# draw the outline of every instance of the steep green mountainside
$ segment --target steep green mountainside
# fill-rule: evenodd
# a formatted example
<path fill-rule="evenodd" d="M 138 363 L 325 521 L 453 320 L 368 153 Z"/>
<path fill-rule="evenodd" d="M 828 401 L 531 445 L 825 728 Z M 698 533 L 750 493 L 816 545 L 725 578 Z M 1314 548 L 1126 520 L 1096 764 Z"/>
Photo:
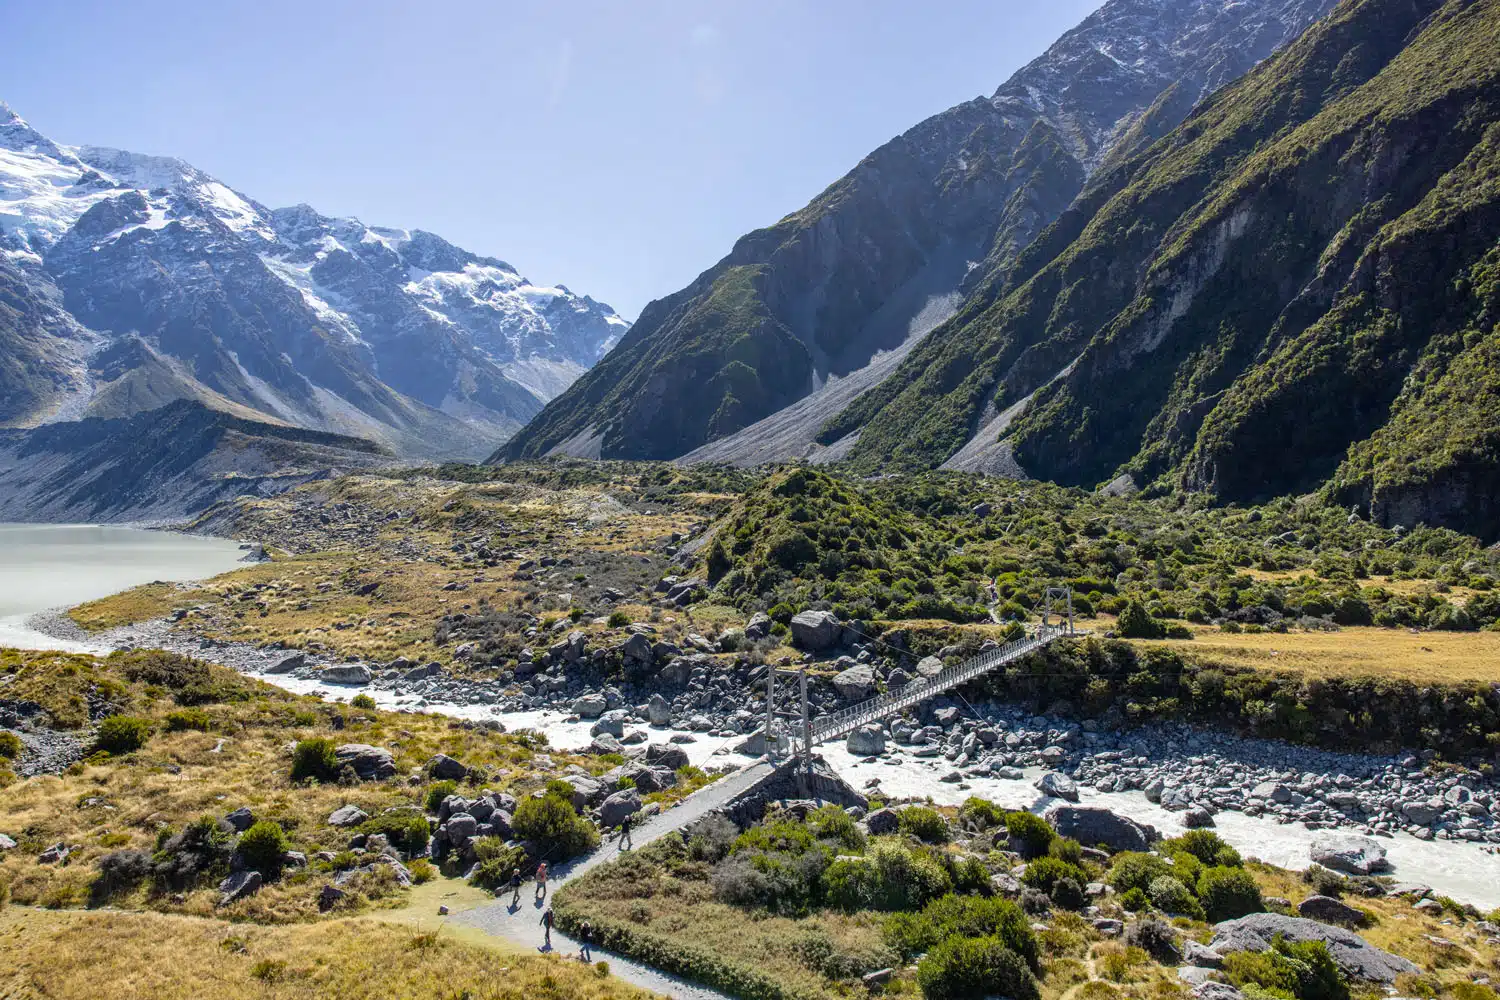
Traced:
<path fill-rule="evenodd" d="M 1117 476 L 1210 492 L 1225 500 L 1251 500 L 1328 486 L 1330 498 L 1364 506 L 1385 523 L 1427 521 L 1495 538 L 1500 532 L 1495 500 L 1500 412 L 1496 410 L 1496 243 L 1500 231 L 1500 4 L 1489 0 L 1348 0 L 1290 47 L 1201 107 L 1181 127 L 1107 173 L 1009 269 L 996 273 L 886 381 L 825 427 L 825 444 L 859 432 L 850 460 L 862 468 L 936 467 L 967 445 L 1011 452 L 1029 475 L 1090 487 Z M 1014 405 L 1014 420 L 994 420 Z"/>
<path fill-rule="evenodd" d="M 1228 5 L 1207 0 L 1111 0 L 988 98 L 970 101 L 929 119 L 875 151 L 803 209 L 740 239 L 731 253 L 686 288 L 648 306 L 620 344 L 497 453 L 496 460 L 562 454 L 595 458 L 674 458 L 737 431 L 803 398 L 830 379 L 862 369 L 874 356 L 926 331 L 923 308 L 960 288 L 977 262 L 1008 271 L 1036 235 L 1068 207 L 1096 168 L 1163 134 L 1183 119 L 1199 99 L 1235 79 L 1330 9 L 1332 0 L 1252 1 Z"/>

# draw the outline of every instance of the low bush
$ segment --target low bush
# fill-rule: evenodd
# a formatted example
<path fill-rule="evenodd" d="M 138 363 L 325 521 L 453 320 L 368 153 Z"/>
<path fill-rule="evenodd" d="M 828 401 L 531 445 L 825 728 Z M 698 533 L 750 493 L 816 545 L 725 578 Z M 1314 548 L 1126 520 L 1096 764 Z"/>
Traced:
<path fill-rule="evenodd" d="M 1040 1000 L 1040 989 L 1036 978 L 1021 958 L 996 938 L 970 938 L 954 936 L 940 943 L 922 959 L 917 968 L 917 982 L 926 1000 L 979 1000 L 984 997 L 1002 996 L 1016 1000 Z"/>
<path fill-rule="evenodd" d="M 170 711 L 165 718 L 165 730 L 169 732 L 192 731 L 207 732 L 211 727 L 211 721 L 207 712 L 200 708 L 181 708 Z"/>
<path fill-rule="evenodd" d="M 981 830 L 988 830 L 1005 824 L 1006 811 L 992 802 L 978 797 L 969 797 L 960 808 L 958 817 L 961 825 Z"/>
<path fill-rule="evenodd" d="M 135 717 L 117 715 L 106 718 L 101 722 L 96 733 L 93 747 L 95 752 L 103 751 L 113 755 L 121 755 L 133 752 L 145 746 L 152 733 L 152 726 L 149 720 Z"/>
<path fill-rule="evenodd" d="M 825 903 L 829 906 L 849 912 L 880 907 L 883 901 L 884 891 L 880 872 L 872 860 L 862 857 L 839 857 L 834 860 L 825 871 L 823 877 Z"/>
<path fill-rule="evenodd" d="M 1005 823 L 1009 835 L 1018 842 L 1022 854 L 1027 857 L 1039 857 L 1047 853 L 1056 834 L 1048 823 L 1038 815 L 1024 811 L 1014 811 L 1006 814 Z"/>
<path fill-rule="evenodd" d="M 377 705 L 372 696 L 366 693 L 361 693 L 354 696 L 351 700 L 350 704 L 352 708 L 372 711 L 377 709 Z"/>
<path fill-rule="evenodd" d="M 1059 881 L 1063 879 L 1071 879 L 1080 886 L 1088 882 L 1087 874 L 1078 866 L 1054 857 L 1047 856 L 1035 859 L 1028 864 L 1021 878 L 1023 884 L 1030 886 L 1049 896 Z"/>
<path fill-rule="evenodd" d="M 430 829 L 426 816 L 408 811 L 397 811 L 372 817 L 361 825 L 360 832 L 367 834 L 384 834 L 391 845 L 409 856 L 425 853 L 430 837 Z"/>
<path fill-rule="evenodd" d="M 1157 916 L 1152 915 L 1140 918 L 1127 927 L 1123 939 L 1127 946 L 1141 949 L 1164 964 L 1174 963 L 1178 957 L 1177 934 L 1171 924 Z"/>
<path fill-rule="evenodd" d="M 98 873 L 90 888 L 90 905 L 101 905 L 120 893 L 131 891 L 152 875 L 153 867 L 151 855 L 140 850 L 120 850 L 102 856 L 97 863 Z"/>
<path fill-rule="evenodd" d="M 616 610 L 610 614 L 607 621 L 608 626 L 612 628 L 621 628 L 631 624 L 631 619 L 629 615 L 623 611 Z"/>
<path fill-rule="evenodd" d="M 240 836 L 235 848 L 247 867 L 258 871 L 268 879 L 275 878 L 281 871 L 283 864 L 283 856 L 290 847 L 284 831 L 277 823 L 267 820 L 260 820 L 255 823 Z"/>
<path fill-rule="evenodd" d="M 1070 838 L 1057 837 L 1052 842 L 1048 849 L 1049 856 L 1076 865 L 1082 864 L 1082 845 L 1077 841 Z"/>
<path fill-rule="evenodd" d="M 1135 852 L 1123 852 L 1116 856 L 1107 877 L 1109 884 L 1122 894 L 1138 888 L 1144 895 L 1156 878 L 1173 875 L 1173 866 L 1159 856 Z"/>
<path fill-rule="evenodd" d="M 852 817 L 837 805 L 827 805 L 809 815 L 807 822 L 818 840 L 833 841 L 842 849 L 853 852 L 863 851 L 866 845 L 866 838 L 856 825 Z"/>
<path fill-rule="evenodd" d="M 1049 894 L 1052 901 L 1055 905 L 1064 909 L 1077 911 L 1083 909 L 1087 902 L 1087 898 L 1083 886 L 1076 880 L 1070 877 L 1065 877 L 1058 880 Z"/>
<path fill-rule="evenodd" d="M 1240 867 L 1243 863 L 1239 853 L 1212 830 L 1195 829 L 1188 831 L 1181 836 L 1162 842 L 1159 849 L 1163 855 L 1172 856 L 1183 853 L 1190 855 L 1206 866 Z"/>
<path fill-rule="evenodd" d="M 950 832 L 947 822 L 936 810 L 923 806 L 911 806 L 899 811 L 899 828 L 901 833 L 915 837 L 923 842 L 936 844 L 945 843 L 950 839 Z"/>
<path fill-rule="evenodd" d="M 943 866 L 926 849 L 913 849 L 896 840 L 886 839 L 873 842 L 865 855 L 876 865 L 881 877 L 881 909 L 890 910 L 920 909 L 933 899 L 939 898 L 952 891 L 952 880 Z"/>
<path fill-rule="evenodd" d="M 180 832 L 171 835 L 164 831 L 159 836 L 153 859 L 153 879 L 160 891 L 185 891 L 218 879 L 227 873 L 232 844 L 231 833 L 212 816 L 203 816 L 189 824 Z"/>
<path fill-rule="evenodd" d="M 722 815 L 716 813 L 697 822 L 685 831 L 688 855 L 692 860 L 716 864 L 728 855 L 740 832 L 734 823 Z"/>
<path fill-rule="evenodd" d="M 521 846 L 507 847 L 503 841 L 496 837 L 486 837 L 475 841 L 473 845 L 478 862 L 469 877 L 469 884 L 491 891 L 501 888 L 509 884 L 514 874 L 520 871 L 525 859 L 525 851 Z"/>
<path fill-rule="evenodd" d="M 1250 873 L 1239 867 L 1218 866 L 1205 869 L 1198 877 L 1197 893 L 1207 920 L 1214 923 L 1265 910 L 1260 888 Z"/>
<path fill-rule="evenodd" d="M 19 758 L 23 751 L 23 743 L 15 733 L 8 731 L 0 731 L 0 759 L 14 760 Z"/>
<path fill-rule="evenodd" d="M 1189 889 L 1177 877 L 1166 875 L 1154 879 L 1146 891 L 1147 896 L 1155 907 L 1169 914 L 1178 914 L 1203 919 L 1204 915 L 1203 909 Z"/>
<path fill-rule="evenodd" d="M 931 949 L 951 936 L 996 938 L 1022 958 L 1030 971 L 1039 974 L 1041 969 L 1039 943 L 1026 916 L 1020 907 L 1010 901 L 994 897 L 955 896 L 950 894 L 929 902 L 920 912 L 894 914 L 887 918 L 883 931 L 886 942 L 904 959 L 908 960 Z"/>
<path fill-rule="evenodd" d="M 294 748 L 292 760 L 291 775 L 292 780 L 313 779 L 322 782 L 335 781 L 339 774 L 334 741 L 321 737 L 314 737 L 299 741 Z"/>
<path fill-rule="evenodd" d="M 423 857 L 411 861 L 407 866 L 414 884 L 423 884 L 435 878 L 438 873 L 436 867 Z"/>
<path fill-rule="evenodd" d="M 554 863 L 566 860 L 591 850 L 598 846 L 600 839 L 597 827 L 574 811 L 570 798 L 550 792 L 540 798 L 529 798 L 519 804 L 512 820 L 512 829 L 519 839 L 532 841 L 538 845 L 542 859 Z"/>
<path fill-rule="evenodd" d="M 1254 986 L 1281 996 L 1291 996 L 1299 1000 L 1350 1000 L 1348 985 L 1323 941 L 1293 943 L 1278 934 L 1271 947 L 1261 952 L 1236 952 L 1225 956 L 1224 973 L 1231 983 L 1239 987 Z"/>
<path fill-rule="evenodd" d="M 458 786 L 456 782 L 451 780 L 443 780 L 434 783 L 427 788 L 424 804 L 426 812 L 436 815 L 440 810 L 443 800 L 457 792 Z"/>

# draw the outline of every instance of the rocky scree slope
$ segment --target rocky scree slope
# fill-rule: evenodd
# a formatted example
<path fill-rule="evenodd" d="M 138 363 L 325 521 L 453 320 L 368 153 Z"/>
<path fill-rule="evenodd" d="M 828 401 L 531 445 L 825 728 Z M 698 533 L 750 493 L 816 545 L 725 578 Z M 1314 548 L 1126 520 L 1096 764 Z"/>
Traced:
<path fill-rule="evenodd" d="M 518 458 L 565 452 L 579 457 L 674 458 L 758 421 L 926 330 L 913 322 L 930 302 L 957 290 L 978 260 L 1004 267 L 1067 207 L 1098 168 L 1175 126 L 1201 98 L 1244 73 L 1327 11 L 1332 0 L 1258 0 L 1228 5 L 1207 0 L 1112 0 L 989 97 L 970 101 L 935 116 L 879 148 L 805 208 L 741 239 L 731 253 L 686 288 L 651 304 L 611 356 L 552 403 L 496 456 Z"/>
<path fill-rule="evenodd" d="M 1383 524 L 1428 522 L 1493 539 L 1500 536 L 1496 313 L 1500 226 L 1500 4 L 1483 0 L 1348 0 L 1294 44 L 1206 103 L 1175 131 L 1105 175 L 1003 275 L 983 287 L 890 378 L 825 427 L 825 443 L 859 432 L 850 459 L 862 468 L 937 467 L 961 449 L 1014 458 L 1029 475 L 1089 487 L 1127 473 L 1137 482 L 1207 491 L 1226 501 L 1246 501 L 1325 487 L 1328 498 L 1362 507 Z"/>
<path fill-rule="evenodd" d="M 0 341 L 7 348 L 0 418 L 12 425 L 81 417 L 121 418 L 185 397 L 236 415 L 375 440 L 407 457 L 480 458 L 541 408 L 542 402 L 603 354 L 627 326 L 610 308 L 566 289 L 534 286 L 505 262 L 468 253 L 429 233 L 369 227 L 353 219 L 329 219 L 304 206 L 272 211 L 180 160 L 96 147 L 63 147 L 37 132 L 6 107 L 0 109 L 0 300 Z"/>

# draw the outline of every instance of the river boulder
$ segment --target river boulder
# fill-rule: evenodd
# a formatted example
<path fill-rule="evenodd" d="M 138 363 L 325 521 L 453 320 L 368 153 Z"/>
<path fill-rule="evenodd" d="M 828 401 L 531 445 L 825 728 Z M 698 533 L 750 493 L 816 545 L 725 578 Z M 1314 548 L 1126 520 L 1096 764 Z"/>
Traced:
<path fill-rule="evenodd" d="M 1053 770 L 1044 775 L 1036 781 L 1035 787 L 1045 795 L 1075 803 L 1079 801 L 1079 792 L 1076 784 L 1069 776 Z"/>
<path fill-rule="evenodd" d="M 1310 846 L 1310 859 L 1325 868 L 1353 875 L 1369 875 L 1385 871 L 1390 868 L 1385 848 L 1370 838 L 1344 834 L 1331 834 L 1317 837 Z"/>
<path fill-rule="evenodd" d="M 885 752 L 885 734 L 882 728 L 876 724 L 868 724 L 858 728 L 849 734 L 846 741 L 846 748 L 849 753 L 858 756 L 873 756 Z"/>
<path fill-rule="evenodd" d="M 855 702 L 864 700 L 872 696 L 876 689 L 876 681 L 873 669 L 869 664 L 858 664 L 841 672 L 834 677 L 832 683 L 845 702 Z"/>
<path fill-rule="evenodd" d="M 1351 931 L 1315 920 L 1270 913 L 1257 913 L 1215 925 L 1215 932 L 1210 946 L 1222 954 L 1238 951 L 1262 952 L 1271 947 L 1273 939 L 1279 934 L 1291 942 L 1321 941 L 1327 945 L 1334 960 L 1349 977 L 1373 983 L 1390 984 L 1402 973 L 1418 974 L 1421 970 L 1411 961 L 1376 948 Z"/>
<path fill-rule="evenodd" d="M 318 680 L 324 683 L 354 686 L 368 685 L 373 677 L 370 670 L 365 664 L 341 664 L 327 667 L 318 673 Z"/>
<path fill-rule="evenodd" d="M 1056 804 L 1045 811 L 1044 817 L 1060 836 L 1074 839 L 1087 847 L 1103 845 L 1114 851 L 1147 851 L 1160 837 L 1155 828 L 1116 814 L 1104 808 Z"/>

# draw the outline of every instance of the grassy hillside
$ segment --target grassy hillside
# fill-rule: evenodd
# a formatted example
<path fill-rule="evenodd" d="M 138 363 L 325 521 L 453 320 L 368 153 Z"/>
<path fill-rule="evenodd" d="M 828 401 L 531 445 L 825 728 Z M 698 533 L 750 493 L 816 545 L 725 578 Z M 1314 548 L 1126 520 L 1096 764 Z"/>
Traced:
<path fill-rule="evenodd" d="M 1495 193 L 1495 120 L 1500 89 L 1500 7 L 1491 2 L 1347 0 L 1295 44 L 1197 109 L 1181 127 L 1095 181 L 1087 196 L 1037 241 L 1005 282 L 987 284 L 892 377 L 825 428 L 824 443 L 863 428 L 851 458 L 859 468 L 932 467 L 961 447 L 990 413 L 1037 393 L 1007 433 L 1016 456 L 1033 476 L 1090 486 L 1129 471 L 1137 480 L 1209 491 L 1224 500 L 1259 500 L 1331 483 L 1335 496 L 1368 508 L 1385 524 L 1432 522 L 1492 536 L 1500 529 L 1490 502 L 1495 410 L 1455 406 L 1456 395 L 1493 392 L 1493 245 L 1500 228 Z"/>

